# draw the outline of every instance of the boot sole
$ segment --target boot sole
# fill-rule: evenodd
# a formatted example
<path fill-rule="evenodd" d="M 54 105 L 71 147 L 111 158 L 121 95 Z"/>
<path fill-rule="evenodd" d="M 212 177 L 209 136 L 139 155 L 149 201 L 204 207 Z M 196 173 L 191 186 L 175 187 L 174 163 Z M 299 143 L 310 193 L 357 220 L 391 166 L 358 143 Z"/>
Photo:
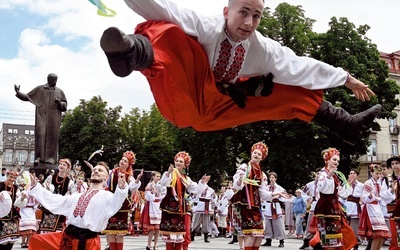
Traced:
<path fill-rule="evenodd" d="M 133 46 L 134 45 L 132 40 L 123 32 L 117 28 L 115 27 L 110 27 L 104 31 L 102 36 L 100 40 L 100 45 L 103 51 L 107 53 L 124 53 L 128 51 L 130 51 Z"/>

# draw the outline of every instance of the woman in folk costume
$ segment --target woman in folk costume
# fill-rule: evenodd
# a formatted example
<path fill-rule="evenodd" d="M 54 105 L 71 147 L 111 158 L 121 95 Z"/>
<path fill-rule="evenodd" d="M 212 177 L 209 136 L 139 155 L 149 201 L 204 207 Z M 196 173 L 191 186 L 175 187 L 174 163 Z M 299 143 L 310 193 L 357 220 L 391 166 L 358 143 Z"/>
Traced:
<path fill-rule="evenodd" d="M 71 165 L 71 160 L 67 158 L 59 159 L 58 171 L 57 169 L 54 174 L 48 176 L 45 181 L 43 185 L 46 189 L 56 194 L 64 195 L 68 195 L 68 191 L 73 184 L 73 180 L 69 177 L 69 173 L 71 169 L 72 163 Z M 50 232 L 61 231 L 65 228 L 65 216 L 53 214 L 42 206 L 38 206 L 42 211 L 42 216 L 40 224 L 40 231 L 46 231 Z"/>
<path fill-rule="evenodd" d="M 315 208 L 313 217 L 310 226 L 309 231 L 315 234 L 314 238 L 310 241 L 310 245 L 314 247 L 314 249 L 329 249 L 348 250 L 357 245 L 357 239 L 351 227 L 347 224 L 347 220 L 343 210 L 343 208 L 339 202 L 339 196 L 346 199 L 350 194 L 350 189 L 345 185 L 341 187 L 337 170 L 340 160 L 340 154 L 338 150 L 334 148 L 329 148 L 321 152 L 326 166 L 321 170 L 318 181 L 317 186 L 320 196 Z M 346 181 L 345 178 L 342 177 L 342 181 Z"/>
<path fill-rule="evenodd" d="M 152 175 L 151 180 L 146 187 L 145 192 L 145 200 L 146 200 L 143 211 L 140 219 L 140 223 L 143 229 L 148 232 L 148 240 L 146 250 L 151 250 L 151 243 L 154 236 L 154 245 L 153 250 L 156 250 L 157 248 L 161 219 L 161 214 L 160 205 L 161 201 L 165 195 L 165 188 L 159 192 L 161 190 L 157 186 L 161 178 L 161 173 L 154 171 L 150 174 Z"/>
<path fill-rule="evenodd" d="M 362 196 L 362 200 L 365 205 L 363 206 L 362 213 L 360 219 L 360 225 L 358 231 L 359 235 L 368 239 L 372 239 L 371 249 L 377 250 L 381 248 L 383 244 L 385 239 L 389 238 L 390 236 L 389 230 L 385 222 L 384 214 L 383 214 L 379 203 L 383 201 L 387 203 L 391 202 L 395 197 L 394 193 L 396 188 L 392 187 L 391 189 L 383 189 L 381 185 L 379 184 L 379 180 L 382 174 L 382 168 L 378 165 L 375 164 L 370 167 L 371 178 L 364 183 L 363 191 Z"/>
<path fill-rule="evenodd" d="M 243 164 L 243 170 L 234 176 L 233 184 L 233 188 L 236 192 L 231 199 L 231 204 L 237 204 L 231 208 L 237 209 L 234 212 L 233 223 L 239 235 L 244 235 L 245 239 L 244 250 L 255 250 L 259 249 L 261 243 L 264 235 L 263 222 L 261 211 L 261 200 L 272 200 L 272 196 L 281 195 L 281 192 L 271 192 L 266 190 L 266 184 L 264 183 L 265 175 L 261 169 L 260 162 L 265 159 L 268 154 L 268 147 L 262 142 L 258 142 L 251 147 L 251 161 L 247 164 Z"/>
<path fill-rule="evenodd" d="M 113 216 L 109 220 L 106 228 L 103 232 L 106 236 L 107 241 L 111 250 L 122 250 L 123 248 L 124 237 L 128 232 L 128 214 L 131 208 L 131 202 L 128 195 L 122 206 L 118 212 Z M 129 183 L 129 188 L 130 192 L 136 191 L 141 185 L 140 179 L 143 174 L 143 169 L 136 179 L 133 176 L 133 171 L 132 167 L 135 163 L 136 160 L 135 155 L 132 151 L 126 151 L 123 155 L 119 163 L 118 167 L 114 168 L 111 172 L 107 180 L 107 190 L 108 190 L 114 193 L 118 184 L 118 177 L 120 173 L 124 174 L 126 182 Z"/>
<path fill-rule="evenodd" d="M 177 153 L 174 159 L 175 167 L 172 164 L 169 168 L 168 171 L 164 173 L 160 181 L 160 187 L 167 187 L 166 195 L 162 200 L 160 206 L 162 213 L 160 227 L 160 231 L 162 238 L 166 243 L 166 250 L 187 250 L 190 243 L 190 227 L 191 219 L 188 205 L 185 199 L 185 193 L 197 193 L 198 185 L 197 183 L 192 181 L 185 173 L 186 169 L 190 165 L 191 159 L 190 155 L 186 152 L 182 151 Z M 206 182 L 207 176 L 203 176 L 202 180 Z"/>
<path fill-rule="evenodd" d="M 14 206 L 11 205 L 15 203 L 17 197 L 21 195 L 17 185 L 16 186 L 15 181 L 19 174 L 13 170 L 9 170 L 6 175 L 6 179 L 4 182 L 0 182 L 0 211 L 2 216 L 0 218 L 0 249 L 5 250 L 11 250 L 15 242 L 19 236 L 19 221 L 20 215 Z"/>

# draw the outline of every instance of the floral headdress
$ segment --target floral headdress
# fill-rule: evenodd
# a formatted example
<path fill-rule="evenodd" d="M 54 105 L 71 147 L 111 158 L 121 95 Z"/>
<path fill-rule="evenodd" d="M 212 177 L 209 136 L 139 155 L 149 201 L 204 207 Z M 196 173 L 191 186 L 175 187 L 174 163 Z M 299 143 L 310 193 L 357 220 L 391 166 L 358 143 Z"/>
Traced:
<path fill-rule="evenodd" d="M 262 142 L 258 142 L 254 144 L 251 149 L 251 153 L 253 153 L 253 151 L 257 149 L 261 151 L 262 155 L 262 160 L 265 159 L 268 154 L 268 146 L 264 143 Z"/>
<path fill-rule="evenodd" d="M 327 162 L 330 158 L 331 160 L 331 157 L 335 155 L 340 156 L 340 152 L 335 148 L 329 148 L 322 151 L 322 156 L 325 162 Z"/>
<path fill-rule="evenodd" d="M 181 152 L 178 152 L 174 158 L 174 162 L 177 158 L 182 157 L 184 159 L 185 167 L 185 168 L 189 166 L 191 161 L 191 157 L 190 156 L 187 152 L 183 151 L 179 151 Z"/>
<path fill-rule="evenodd" d="M 130 167 L 134 166 L 132 165 L 135 164 L 136 160 L 135 154 L 131 151 L 126 151 L 123 155 L 123 157 L 125 157 L 128 159 L 128 163 Z"/>

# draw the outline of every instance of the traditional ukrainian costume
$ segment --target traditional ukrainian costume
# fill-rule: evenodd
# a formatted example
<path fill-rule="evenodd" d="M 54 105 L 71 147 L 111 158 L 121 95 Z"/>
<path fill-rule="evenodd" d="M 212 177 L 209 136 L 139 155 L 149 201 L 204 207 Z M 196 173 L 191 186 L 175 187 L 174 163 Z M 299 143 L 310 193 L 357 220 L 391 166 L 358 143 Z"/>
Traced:
<path fill-rule="evenodd" d="M 384 216 L 381 209 L 380 202 L 382 199 L 387 203 L 389 203 L 395 198 L 390 189 L 383 189 L 379 183 L 379 182 L 371 178 L 365 182 L 362 195 L 362 199 L 364 203 L 360 220 L 360 225 L 358 230 L 358 234 L 363 237 L 370 239 L 378 238 L 382 238 L 386 239 L 390 237 L 390 233 L 388 228 L 385 222 Z M 372 197 L 369 196 L 372 192 Z"/>
<path fill-rule="evenodd" d="M 346 81 L 348 76 L 347 72 L 340 68 L 336 68 L 307 57 L 297 57 L 293 51 L 266 37 L 256 31 L 248 39 L 241 41 L 233 41 L 226 29 L 224 19 L 222 15 L 214 17 L 203 16 L 191 10 L 180 8 L 175 2 L 164 0 L 125 0 L 128 6 L 147 20 L 157 20 L 143 23 L 137 26 L 135 32 L 149 38 L 154 51 L 154 62 L 150 68 L 140 71 L 147 77 L 157 105 L 162 115 L 171 122 L 179 127 L 186 127 L 190 126 L 199 131 L 207 131 L 218 130 L 261 120 L 287 120 L 297 118 L 309 123 L 317 112 L 321 105 L 323 92 L 321 89 L 325 89 L 343 85 Z M 237 82 L 244 78 L 269 74 L 273 73 L 275 84 L 272 93 L 266 97 L 247 96 L 246 109 L 239 108 L 230 97 L 220 92 L 216 86 L 216 82 L 229 85 Z M 264 111 L 268 106 L 268 112 Z"/>

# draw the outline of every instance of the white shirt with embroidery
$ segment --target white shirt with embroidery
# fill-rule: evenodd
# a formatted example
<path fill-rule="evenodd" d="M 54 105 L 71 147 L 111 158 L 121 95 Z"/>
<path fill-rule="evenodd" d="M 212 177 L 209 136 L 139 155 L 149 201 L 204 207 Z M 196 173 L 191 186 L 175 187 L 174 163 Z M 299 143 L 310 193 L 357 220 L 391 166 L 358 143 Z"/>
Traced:
<path fill-rule="evenodd" d="M 128 193 L 128 185 L 122 190 L 117 186 L 115 193 L 104 190 L 93 190 L 82 193 L 75 193 L 71 195 L 65 196 L 54 194 L 42 187 L 41 185 L 37 184 L 30 190 L 28 194 L 33 196 L 37 200 L 47 209 L 54 214 L 63 215 L 67 217 L 67 226 L 71 224 L 72 225 L 81 228 L 88 229 L 94 232 L 100 232 L 106 228 L 108 219 L 116 213 L 121 207 Z"/>
<path fill-rule="evenodd" d="M 155 20 L 173 23 L 181 27 L 186 34 L 196 37 L 198 41 L 203 47 L 207 55 L 214 74 L 215 80 L 223 82 L 234 82 L 239 78 L 251 77 L 273 73 L 275 82 L 287 85 L 300 86 L 309 89 L 325 89 L 344 85 L 347 79 L 348 73 L 341 68 L 337 68 L 309 57 L 301 57 L 296 55 L 290 48 L 282 46 L 277 42 L 271 39 L 265 37 L 257 31 L 252 34 L 248 39 L 236 42 L 232 40 L 225 28 L 225 21 L 223 15 L 215 16 L 205 16 L 193 10 L 181 8 L 176 2 L 169 0 L 125 0 L 128 6 L 135 12 L 147 20 Z"/>

